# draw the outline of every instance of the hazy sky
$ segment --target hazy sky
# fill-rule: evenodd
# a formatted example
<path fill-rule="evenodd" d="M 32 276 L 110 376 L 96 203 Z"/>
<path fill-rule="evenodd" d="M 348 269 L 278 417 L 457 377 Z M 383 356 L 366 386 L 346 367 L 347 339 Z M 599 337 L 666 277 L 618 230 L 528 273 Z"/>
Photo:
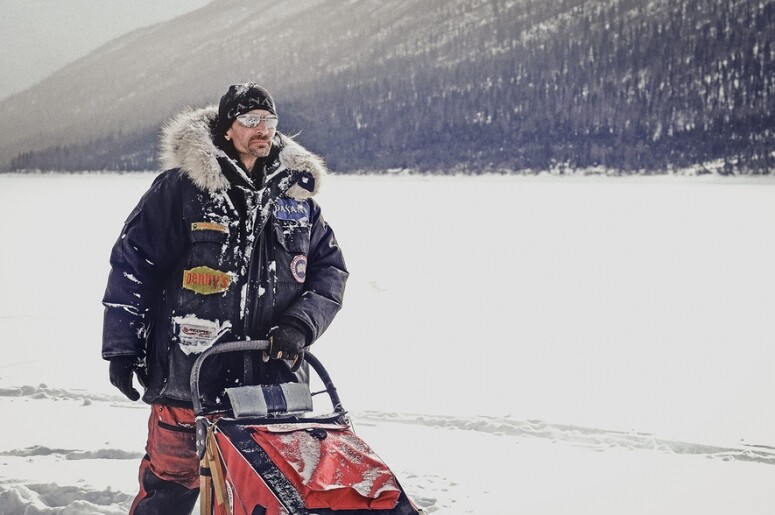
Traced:
<path fill-rule="evenodd" d="M 212 0 L 0 0 L 0 79 L 0 100 L 28 88 L 64 66 L 118 36 L 134 29 L 165 21 L 205 5 Z"/>

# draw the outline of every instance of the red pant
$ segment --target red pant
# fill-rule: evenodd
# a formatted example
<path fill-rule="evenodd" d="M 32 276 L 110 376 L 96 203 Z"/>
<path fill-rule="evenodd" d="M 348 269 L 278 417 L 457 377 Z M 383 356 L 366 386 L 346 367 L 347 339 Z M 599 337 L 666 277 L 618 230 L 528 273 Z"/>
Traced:
<path fill-rule="evenodd" d="M 185 408 L 177 408 L 160 405 L 153 405 L 148 425 L 148 438 L 146 448 L 146 454 L 141 463 L 139 473 L 140 490 L 130 510 L 130 515 L 157 514 L 174 515 L 191 513 L 199 494 L 199 461 L 196 453 L 195 436 L 195 419 L 193 410 Z"/>

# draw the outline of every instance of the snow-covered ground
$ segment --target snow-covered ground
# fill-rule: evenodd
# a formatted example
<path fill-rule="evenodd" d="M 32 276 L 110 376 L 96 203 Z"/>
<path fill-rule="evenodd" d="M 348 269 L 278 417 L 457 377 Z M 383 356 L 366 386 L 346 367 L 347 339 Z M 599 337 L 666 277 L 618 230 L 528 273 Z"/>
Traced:
<path fill-rule="evenodd" d="M 332 177 L 318 198 L 345 251 L 351 274 L 344 310 L 313 350 L 328 367 L 359 434 L 387 461 L 411 495 L 431 513 L 742 514 L 775 513 L 775 412 L 772 408 L 775 354 L 772 319 L 775 308 L 775 183 L 774 179 L 551 177 L 391 177 Z M 0 176 L 0 284 L 4 285 L 0 302 L 0 407 L 5 420 L 0 441 L 0 514 L 125 514 L 135 492 L 137 468 L 144 444 L 148 408 L 125 399 L 108 383 L 106 363 L 100 359 L 101 297 L 108 269 L 108 253 L 123 221 L 154 175 L 80 175 Z"/>

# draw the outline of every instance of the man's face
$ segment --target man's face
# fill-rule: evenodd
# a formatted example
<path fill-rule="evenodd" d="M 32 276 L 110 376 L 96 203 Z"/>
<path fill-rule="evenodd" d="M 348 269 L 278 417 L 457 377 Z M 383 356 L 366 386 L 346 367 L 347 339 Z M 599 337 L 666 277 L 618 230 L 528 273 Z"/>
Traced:
<path fill-rule="evenodd" d="M 268 128 L 266 122 L 262 121 L 255 127 L 251 128 L 245 126 L 236 118 L 226 133 L 226 138 L 232 141 L 237 152 L 241 156 L 256 158 L 265 157 L 269 154 L 274 136 L 277 128 Z M 275 116 L 267 110 L 257 109 L 244 114 L 258 116 Z"/>

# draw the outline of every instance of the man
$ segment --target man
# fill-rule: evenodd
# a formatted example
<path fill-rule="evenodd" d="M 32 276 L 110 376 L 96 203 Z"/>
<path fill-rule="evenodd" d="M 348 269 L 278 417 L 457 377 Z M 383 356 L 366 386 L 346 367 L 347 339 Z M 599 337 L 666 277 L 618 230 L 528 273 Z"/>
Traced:
<path fill-rule="evenodd" d="M 194 421 L 189 381 L 192 366 L 198 355 L 217 343 L 231 340 L 270 339 L 271 347 L 264 359 L 225 359 L 205 374 L 208 400 L 218 403 L 223 388 L 249 379 L 262 384 L 303 378 L 303 369 L 296 373 L 305 349 L 324 332 L 340 308 L 348 273 L 332 230 L 322 218 L 319 206 L 312 200 L 326 171 L 322 160 L 276 130 L 279 118 L 270 93 L 255 83 L 231 85 L 218 106 L 184 111 L 163 129 L 161 157 L 167 171 L 160 174 L 127 219 L 110 257 L 112 267 L 103 301 L 105 311 L 102 357 L 110 361 L 110 382 L 134 401 L 140 397 L 133 385 L 133 374 L 137 374 L 145 388 L 143 400 L 152 405 L 146 453 L 140 467 L 140 491 L 131 508 L 131 514 L 189 514 L 198 496 L 198 469 L 193 430 Z"/>

